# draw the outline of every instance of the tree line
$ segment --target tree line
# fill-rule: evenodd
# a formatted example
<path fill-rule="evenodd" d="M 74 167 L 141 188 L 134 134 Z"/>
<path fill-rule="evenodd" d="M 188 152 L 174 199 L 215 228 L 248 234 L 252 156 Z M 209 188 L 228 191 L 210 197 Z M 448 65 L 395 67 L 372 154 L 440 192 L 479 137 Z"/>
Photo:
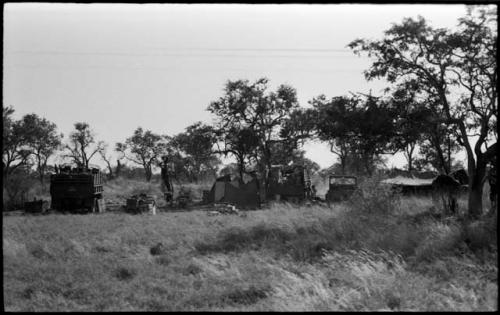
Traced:
<path fill-rule="evenodd" d="M 215 176 L 221 164 L 220 156 L 232 156 L 236 162 L 232 167 L 240 176 L 255 171 L 262 175 L 263 186 L 268 184 L 268 173 L 272 165 L 299 162 L 317 170 L 320 166 L 305 158 L 301 148 L 305 141 L 316 139 L 327 143 L 339 161 L 329 169 L 336 172 L 371 175 L 384 166 L 384 154 L 404 153 L 409 171 L 432 169 L 448 174 L 460 164 L 452 157 L 460 150 L 466 151 L 469 179 L 469 214 L 479 216 L 482 210 L 482 192 L 488 164 L 496 154 L 497 123 L 496 8 L 470 7 L 467 15 L 459 19 L 456 31 L 431 27 L 423 17 L 407 18 L 386 30 L 381 40 L 356 39 L 347 45 L 354 53 L 371 57 L 372 64 L 364 73 L 367 80 L 381 78 L 386 80 L 387 86 L 380 95 L 354 93 L 329 97 L 321 94 L 309 101 L 309 108 L 299 106 L 296 88 L 283 84 L 270 92 L 267 77 L 254 81 L 238 80 L 226 82 L 222 96 L 208 105 L 207 110 L 214 116 L 214 123 L 210 125 L 200 122 L 188 126 L 185 131 L 173 136 L 161 135 L 139 127 L 125 141 L 115 144 L 114 150 L 119 153 L 116 168 L 112 167 L 107 144 L 96 139 L 87 123 L 77 123 L 66 144 L 61 144 L 62 134 L 57 134 L 56 125 L 34 114 L 27 115 L 17 122 L 11 119 L 13 107 L 4 108 L 3 166 L 4 178 L 21 166 L 34 162 L 42 183 L 47 167 L 47 158 L 63 146 L 64 156 L 79 165 L 88 166 L 91 159 L 98 154 L 106 163 L 111 176 L 116 176 L 124 160 L 143 167 L 145 179 L 149 181 L 162 155 L 168 155 L 174 166 L 174 177 L 180 180 L 197 181 L 208 176 Z"/>

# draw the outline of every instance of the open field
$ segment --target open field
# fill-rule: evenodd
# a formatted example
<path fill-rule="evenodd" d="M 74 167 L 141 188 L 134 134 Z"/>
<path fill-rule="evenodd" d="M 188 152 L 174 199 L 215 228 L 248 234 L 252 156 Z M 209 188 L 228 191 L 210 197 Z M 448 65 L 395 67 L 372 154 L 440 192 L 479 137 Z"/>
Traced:
<path fill-rule="evenodd" d="M 112 213 L 91 215 L 3 216 L 4 303 L 6 311 L 232 311 L 336 311 L 400 310 L 411 311 L 493 311 L 498 309 L 496 221 L 480 222 L 466 229 L 456 220 L 438 220 L 425 210 L 433 203 L 420 197 L 395 201 L 368 196 L 372 199 L 358 198 L 355 202 L 326 207 L 296 207 L 282 204 L 240 215 L 210 216 L 201 211 L 162 213 L 155 216 Z"/>

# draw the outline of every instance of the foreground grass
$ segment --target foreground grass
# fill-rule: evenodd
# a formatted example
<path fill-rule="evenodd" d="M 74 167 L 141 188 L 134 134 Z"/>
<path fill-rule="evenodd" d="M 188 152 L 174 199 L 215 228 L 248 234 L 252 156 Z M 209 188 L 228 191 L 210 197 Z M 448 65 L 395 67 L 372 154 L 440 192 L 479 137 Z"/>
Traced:
<path fill-rule="evenodd" d="M 249 212 L 244 216 L 230 215 L 212 217 L 201 211 L 162 213 L 155 216 L 108 213 L 100 215 L 60 215 L 4 217 L 3 226 L 4 282 L 4 304 L 7 311 L 276 311 L 355 311 L 378 310 L 443 311 L 497 311 L 498 288 L 497 283 L 496 229 L 487 223 L 464 230 L 458 222 L 437 220 L 426 212 L 427 201 L 408 199 L 398 204 L 399 213 L 369 212 L 362 203 L 337 205 L 332 208 L 276 205 L 269 209 Z"/>

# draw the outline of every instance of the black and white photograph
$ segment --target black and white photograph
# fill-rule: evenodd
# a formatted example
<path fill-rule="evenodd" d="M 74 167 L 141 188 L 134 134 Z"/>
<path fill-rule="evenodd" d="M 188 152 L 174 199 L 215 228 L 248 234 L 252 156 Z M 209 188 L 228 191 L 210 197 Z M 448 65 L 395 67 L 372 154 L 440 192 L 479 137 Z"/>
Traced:
<path fill-rule="evenodd" d="M 2 227 L 4 312 L 391 312 L 498 312 L 497 176 L 497 59 L 498 5 L 492 1 L 480 2 L 403 3 L 96 3 L 8 2 L 3 4 L 3 127 L 2 140 L 3 196 Z"/>

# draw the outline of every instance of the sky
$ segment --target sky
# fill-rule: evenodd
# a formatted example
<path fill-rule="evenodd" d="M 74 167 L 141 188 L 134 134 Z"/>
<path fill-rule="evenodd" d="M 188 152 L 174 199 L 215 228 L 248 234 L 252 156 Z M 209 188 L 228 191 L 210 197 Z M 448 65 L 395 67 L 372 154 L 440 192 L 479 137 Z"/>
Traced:
<path fill-rule="evenodd" d="M 423 16 L 435 27 L 455 28 L 458 18 L 467 14 L 465 5 L 397 5 L 341 4 L 319 5 L 167 4 L 77 4 L 39 3 L 8 3 L 4 5 L 3 86 L 3 106 L 12 105 L 16 111 L 14 117 L 19 118 L 28 113 L 35 113 L 55 123 L 66 138 L 76 122 L 88 122 L 99 140 L 104 140 L 112 146 L 117 142 L 123 142 L 139 126 L 159 134 L 177 134 L 196 121 L 211 123 L 214 118 L 205 108 L 221 96 L 227 80 L 268 78 L 271 91 L 282 83 L 296 87 L 300 106 L 308 108 L 311 99 L 321 94 L 331 97 L 357 92 L 379 95 L 386 84 L 382 81 L 366 81 L 362 72 L 370 66 L 370 58 L 355 56 L 345 45 L 358 38 L 381 39 L 385 29 L 407 17 Z M 305 144 L 306 156 L 323 167 L 328 167 L 338 160 L 325 143 L 312 142 Z M 405 161 L 401 153 L 388 157 L 388 166 L 404 167 Z"/>

